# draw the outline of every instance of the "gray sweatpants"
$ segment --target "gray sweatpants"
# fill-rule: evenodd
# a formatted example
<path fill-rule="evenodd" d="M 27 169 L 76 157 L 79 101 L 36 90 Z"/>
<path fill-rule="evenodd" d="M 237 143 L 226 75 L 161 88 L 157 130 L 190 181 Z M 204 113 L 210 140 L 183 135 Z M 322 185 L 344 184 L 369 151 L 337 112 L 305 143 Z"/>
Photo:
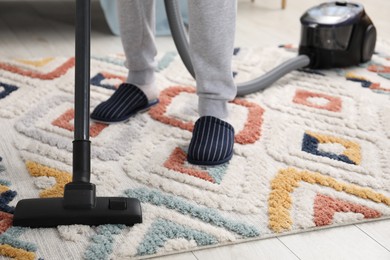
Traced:
<path fill-rule="evenodd" d="M 228 118 L 227 102 L 235 98 L 237 89 L 232 77 L 231 63 L 234 45 L 236 14 L 236 0 L 189 0 L 189 23 L 190 53 L 196 77 L 197 93 L 199 97 L 198 110 L 200 116 L 210 115 L 223 119 Z M 155 57 L 157 53 L 154 37 L 155 29 L 155 0 L 119 0 L 119 10 L 121 37 L 127 61 L 126 65 L 129 70 L 128 82 L 138 85 L 151 84 L 154 80 L 154 71 L 156 64 Z"/>

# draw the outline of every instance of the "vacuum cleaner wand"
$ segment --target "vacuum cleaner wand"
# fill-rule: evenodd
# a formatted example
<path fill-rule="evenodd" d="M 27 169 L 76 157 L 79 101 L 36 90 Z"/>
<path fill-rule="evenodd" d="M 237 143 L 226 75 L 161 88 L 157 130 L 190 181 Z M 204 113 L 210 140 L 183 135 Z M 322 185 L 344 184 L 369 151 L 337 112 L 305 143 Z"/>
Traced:
<path fill-rule="evenodd" d="M 142 214 L 139 200 L 133 198 L 115 197 L 96 197 L 96 189 L 94 184 L 90 182 L 90 159 L 91 143 L 89 139 L 90 71 L 90 0 L 76 0 L 76 42 L 75 87 L 75 118 L 74 122 L 75 128 L 73 146 L 73 181 L 65 185 L 64 194 L 64 198 L 52 198 L 30 199 L 20 200 L 16 206 L 13 221 L 13 226 L 33 227 L 31 228 L 44 227 L 54 227 L 60 225 L 82 224 L 87 225 L 118 224 L 133 225 L 137 223 L 142 223 Z"/>

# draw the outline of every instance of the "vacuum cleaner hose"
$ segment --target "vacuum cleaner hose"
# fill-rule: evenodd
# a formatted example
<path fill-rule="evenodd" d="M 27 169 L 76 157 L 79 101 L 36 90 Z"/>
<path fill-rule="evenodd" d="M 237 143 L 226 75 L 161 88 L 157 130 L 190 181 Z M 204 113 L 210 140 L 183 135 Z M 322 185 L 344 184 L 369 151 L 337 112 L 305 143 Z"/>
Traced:
<path fill-rule="evenodd" d="M 301 55 L 285 62 L 258 78 L 237 85 L 237 96 L 242 96 L 263 90 L 288 73 L 292 71 L 310 65 L 310 58 L 305 55 Z M 196 76 L 193 68 L 189 51 L 189 46 L 187 36 L 177 0 L 165 0 L 165 4 L 168 21 L 174 42 L 180 56 L 189 73 L 195 78 Z"/>
<path fill-rule="evenodd" d="M 186 32 L 184 26 L 184 22 L 183 22 L 178 1 L 174 0 L 165 0 L 165 7 L 169 25 L 174 42 L 180 56 L 184 64 L 191 75 L 195 78 L 195 73 L 192 64 L 189 52 L 189 46 Z"/>
<path fill-rule="evenodd" d="M 309 57 L 305 55 L 300 55 L 290 59 L 282 63 L 265 74 L 259 77 L 254 79 L 237 85 L 237 96 L 242 96 L 250 94 L 255 92 L 260 91 L 265 89 L 284 76 L 294 70 L 302 68 L 309 65 L 310 61 Z"/>

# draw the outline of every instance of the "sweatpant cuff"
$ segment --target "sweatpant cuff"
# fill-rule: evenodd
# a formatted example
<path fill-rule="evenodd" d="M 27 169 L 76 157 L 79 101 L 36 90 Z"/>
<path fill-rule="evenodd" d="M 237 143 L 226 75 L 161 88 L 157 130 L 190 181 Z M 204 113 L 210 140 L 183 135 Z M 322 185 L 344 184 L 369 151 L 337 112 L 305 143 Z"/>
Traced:
<path fill-rule="evenodd" d="M 129 70 L 127 80 L 127 82 L 138 86 L 143 85 L 145 85 L 153 83 L 155 78 L 155 74 L 154 69 L 144 69 L 146 70 L 133 71 Z"/>
<path fill-rule="evenodd" d="M 227 119 L 229 115 L 227 106 L 229 101 L 225 100 L 209 99 L 200 97 L 199 100 L 198 104 L 198 108 L 199 116 L 211 116 L 216 117 L 223 120 Z"/>

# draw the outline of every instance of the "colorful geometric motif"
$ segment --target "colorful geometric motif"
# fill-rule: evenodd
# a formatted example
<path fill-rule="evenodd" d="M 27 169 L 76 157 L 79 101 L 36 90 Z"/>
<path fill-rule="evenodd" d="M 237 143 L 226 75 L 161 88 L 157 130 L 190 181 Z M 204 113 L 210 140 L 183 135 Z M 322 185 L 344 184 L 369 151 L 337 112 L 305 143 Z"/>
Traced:
<path fill-rule="evenodd" d="M 18 227 L 11 227 L 0 235 L 0 255 L 15 258 L 15 259 L 32 260 L 36 259 L 36 255 L 37 247 L 36 245 L 32 243 L 19 240 L 18 237 L 22 235 L 27 229 Z"/>
<path fill-rule="evenodd" d="M 123 76 L 119 75 L 117 75 L 107 72 L 101 72 L 97 74 L 92 78 L 91 79 L 91 84 L 95 86 L 99 86 L 105 88 L 113 90 L 117 89 L 117 88 L 120 84 L 121 83 L 125 81 L 127 79 Z M 114 80 L 119 81 L 115 85 L 104 83 L 105 80 Z"/>
<path fill-rule="evenodd" d="M 268 121 L 264 128 L 264 139 L 267 152 L 272 158 L 282 163 L 300 168 L 317 172 L 321 172 L 337 179 L 357 184 L 363 186 L 376 187 L 375 189 L 382 187 L 390 192 L 390 179 L 386 177 L 390 171 L 387 161 L 387 139 L 381 125 L 377 125 L 377 129 L 380 133 L 381 138 L 377 138 L 378 136 L 377 132 L 353 130 L 346 126 L 342 127 L 326 124 L 317 118 L 316 113 L 311 121 L 298 118 L 286 118 L 282 121 L 275 123 L 272 121 Z M 377 181 L 381 179 L 381 184 Z"/>
<path fill-rule="evenodd" d="M 177 55 L 177 53 L 175 52 L 166 52 L 163 57 L 159 60 L 156 70 L 156 72 L 159 72 L 165 69 L 172 63 L 174 59 Z"/>
<path fill-rule="evenodd" d="M 0 235 L 7 231 L 12 225 L 13 218 L 13 214 L 15 209 L 14 206 L 9 206 L 9 203 L 16 197 L 17 193 L 8 187 L 12 185 L 11 184 L 8 180 L 0 179 Z M 2 173 L 6 171 L 6 169 L 1 163 L 0 165 L 0 174 L 4 174 Z M 2 158 L 0 156 L 0 163 L 2 162 Z"/>
<path fill-rule="evenodd" d="M 292 200 L 290 195 L 295 189 L 299 187 L 299 182 L 303 181 L 311 184 L 315 184 L 328 187 L 340 192 L 344 192 L 361 198 L 370 200 L 377 203 L 382 203 L 390 207 L 390 196 L 386 196 L 366 187 L 360 187 L 356 185 L 339 182 L 335 179 L 318 173 L 306 171 L 301 171 L 294 168 L 288 168 L 279 171 L 275 178 L 273 179 L 271 184 L 272 190 L 268 199 L 269 221 L 269 227 L 274 231 L 279 233 L 291 229 L 292 223 L 293 223 L 289 212 L 292 206 Z"/>
<path fill-rule="evenodd" d="M 11 258 L 19 259 L 34 260 L 36 257 L 35 253 L 37 250 L 37 246 L 32 243 L 19 240 L 18 237 L 24 233 L 26 229 L 17 227 L 12 227 L 13 221 L 14 206 L 7 205 L 16 197 L 17 193 L 9 188 L 11 184 L 10 182 L 2 179 L 0 179 L 0 184 L 1 188 L 0 195 L 0 256 L 13 257 Z M 0 173 L 6 170 L 4 166 L 0 163 Z M 3 160 L 0 156 L 0 162 Z"/>
<path fill-rule="evenodd" d="M 43 73 L 35 71 L 25 69 L 18 66 L 1 62 L 0 63 L 0 69 L 24 76 L 30 77 L 31 78 L 35 78 L 43 80 L 52 80 L 61 76 L 65 74 L 69 69 L 73 67 L 75 63 L 75 59 L 73 58 L 69 58 L 65 63 L 51 71 L 47 73 Z"/>
<path fill-rule="evenodd" d="M 10 94 L 14 91 L 16 91 L 18 88 L 15 86 L 10 85 L 3 83 L 0 82 L 0 99 L 2 99 L 9 95 Z M 1 90 L 2 89 L 4 90 Z"/>
<path fill-rule="evenodd" d="M 209 182 L 214 183 L 221 184 L 222 178 L 225 173 L 226 165 L 215 167 L 204 167 L 204 170 L 200 170 L 193 167 L 186 167 L 185 164 L 187 155 L 181 148 L 177 147 L 172 153 L 168 159 L 164 164 L 166 168 L 185 174 L 199 178 Z"/>
<path fill-rule="evenodd" d="M 150 109 L 149 113 L 152 118 L 166 124 L 176 127 L 192 132 L 194 126 L 194 122 L 185 122 L 179 119 L 171 117 L 165 115 L 167 111 L 168 106 L 171 104 L 173 99 L 181 93 L 194 93 L 196 92 L 195 88 L 191 87 L 181 87 L 178 86 L 174 87 L 170 87 L 162 91 L 159 98 L 160 102 L 159 104 Z M 254 103 L 241 99 L 235 99 L 230 103 L 245 107 L 248 109 L 248 113 L 247 120 L 244 127 L 242 131 L 241 131 L 235 135 L 235 142 L 242 144 L 250 144 L 254 143 L 260 139 L 261 131 L 261 126 L 263 121 L 263 117 L 264 109 L 258 105 Z"/>
<path fill-rule="evenodd" d="M 158 247 L 163 247 L 164 243 L 170 239 L 183 238 L 189 240 L 194 240 L 198 246 L 203 246 L 215 244 L 218 242 L 216 238 L 206 233 L 182 226 L 171 221 L 166 220 L 162 219 L 157 219 L 152 225 L 149 232 L 145 236 L 143 243 L 139 245 L 138 250 L 138 255 L 142 256 L 147 255 L 156 254 Z"/>
<path fill-rule="evenodd" d="M 100 61 L 106 63 L 116 65 L 124 68 L 125 58 L 123 54 L 114 54 L 116 55 L 106 56 L 101 57 L 99 56 L 92 56 L 91 58 L 96 61 Z"/>
<path fill-rule="evenodd" d="M 374 64 L 370 65 L 367 69 L 370 71 L 378 73 L 390 73 L 390 66 L 386 66 L 378 64 Z"/>
<path fill-rule="evenodd" d="M 180 212 L 182 214 L 197 218 L 205 222 L 215 225 L 219 227 L 223 227 L 233 232 L 245 237 L 254 237 L 259 236 L 259 230 L 255 227 L 239 221 L 229 219 L 221 215 L 218 211 L 204 207 L 196 205 L 192 202 L 186 201 L 186 200 L 169 195 L 166 195 L 156 190 L 149 190 L 140 188 L 142 189 L 127 190 L 125 192 L 125 196 L 139 199 L 142 203 L 150 203 L 157 206 L 163 206 L 170 209 Z"/>
<path fill-rule="evenodd" d="M 380 83 L 374 83 L 370 81 L 364 77 L 356 75 L 355 73 L 349 72 L 345 74 L 346 78 L 346 79 L 352 81 L 357 82 L 361 82 L 362 87 L 367 88 L 372 88 L 376 87 L 376 88 L 380 86 Z"/>
<path fill-rule="evenodd" d="M 314 155 L 321 156 L 351 164 L 359 165 L 361 161 L 361 150 L 359 144 L 341 138 L 314 133 L 310 132 L 305 132 L 302 143 L 302 151 L 310 153 Z M 319 144 L 339 144 L 344 147 L 344 151 L 340 154 L 335 154 L 330 152 L 326 152 L 319 150 Z"/>
<path fill-rule="evenodd" d="M 74 125 L 70 123 L 72 122 L 74 118 L 74 109 L 69 109 L 63 114 L 52 122 L 52 125 L 57 126 L 70 131 L 73 132 L 74 130 Z M 108 126 L 107 124 L 99 123 L 92 123 L 90 126 L 90 136 L 92 137 L 96 137 Z"/>
<path fill-rule="evenodd" d="M 379 63 L 371 61 L 361 66 L 366 70 L 353 71 L 349 71 L 345 72 L 346 79 L 352 81 L 361 83 L 362 87 L 371 89 L 377 93 L 382 93 L 389 94 L 390 90 L 388 83 L 388 81 L 383 81 L 383 79 L 390 80 L 390 66 L 383 65 Z M 370 71 L 372 73 L 366 73 Z"/>
<path fill-rule="evenodd" d="M 1 244 L 0 247 L 0 255 L 7 257 L 13 258 L 15 259 L 32 260 L 36 259 L 35 253 L 34 252 L 30 252 L 26 250 L 21 249 L 5 244 Z"/>
<path fill-rule="evenodd" d="M 337 112 L 341 111 L 342 107 L 342 102 L 340 98 L 327 95 L 321 93 L 317 93 L 309 91 L 298 89 L 296 92 L 293 102 L 315 108 L 329 110 L 327 111 Z M 317 104 L 310 99 L 315 99 L 315 98 L 321 102 L 321 98 L 326 100 L 324 104 Z"/>
<path fill-rule="evenodd" d="M 117 235 L 121 233 L 125 226 L 123 225 L 102 225 L 97 228 L 96 233 L 91 239 L 92 242 L 85 251 L 84 258 L 89 260 L 100 259 L 108 259 L 113 250 L 113 245 L 115 240 L 113 235 Z"/>
<path fill-rule="evenodd" d="M 0 234 L 4 233 L 8 228 L 12 226 L 13 220 L 13 215 L 9 213 L 4 212 L 0 212 Z"/>
<path fill-rule="evenodd" d="M 52 57 L 48 57 L 38 60 L 33 60 L 17 59 L 18 62 L 29 65 L 36 67 L 42 67 L 46 65 L 55 59 Z"/>
<path fill-rule="evenodd" d="M 313 113 L 316 113 L 316 121 L 334 125 L 343 126 L 347 124 L 349 128 L 362 128 L 366 129 L 373 126 L 369 125 L 364 125 L 360 124 L 360 117 L 367 117 L 368 111 L 361 107 L 363 103 L 357 102 L 358 98 L 355 93 L 348 90 L 345 81 L 332 81 L 328 82 L 327 77 L 300 72 L 300 75 L 291 75 L 287 85 L 282 88 L 276 88 L 270 92 L 264 92 L 263 100 L 267 106 L 274 110 L 310 121 L 313 121 Z"/>
<path fill-rule="evenodd" d="M 37 107 L 33 108 L 16 122 L 15 127 L 18 132 L 36 142 L 50 145 L 59 149 L 71 152 L 73 148 L 72 146 L 73 136 L 69 129 L 73 127 L 66 122 L 66 120 L 61 120 L 61 123 L 57 121 L 59 126 L 51 124 L 58 119 L 69 119 L 73 117 L 69 109 L 74 106 L 72 97 L 66 94 L 62 94 L 59 96 L 51 96 Z M 91 132 L 94 136 L 94 148 L 91 152 L 92 159 L 97 157 L 103 160 L 118 160 L 120 156 L 124 155 L 128 148 L 128 143 L 139 134 L 137 125 L 128 125 L 123 128 L 119 125 L 107 127 L 102 124 L 92 124 Z M 91 106 L 95 105 L 97 101 L 91 98 Z M 106 136 L 110 136 L 108 140 Z M 42 151 L 36 151 L 39 153 Z M 45 152 L 44 156 L 47 156 Z"/>
<path fill-rule="evenodd" d="M 67 183 L 71 182 L 72 178 L 71 174 L 66 172 L 61 171 L 39 164 L 38 163 L 29 161 L 30 162 L 26 162 L 26 165 L 27 169 L 31 176 L 35 177 L 39 177 L 43 176 L 48 177 L 52 177 L 56 180 L 56 184 L 52 187 L 46 189 L 40 192 L 40 197 L 42 198 L 63 197 L 64 187 Z"/>
<path fill-rule="evenodd" d="M 11 190 L 7 190 L 7 191 L 1 193 L 0 196 L 0 211 L 6 212 L 9 213 L 14 213 L 14 208 L 15 207 L 7 205 L 16 197 L 17 193 L 16 192 Z"/>
<path fill-rule="evenodd" d="M 333 218 L 336 212 L 350 212 L 359 213 L 363 215 L 365 219 L 373 218 L 377 218 L 381 216 L 381 213 L 375 210 L 369 208 L 365 206 L 359 205 L 345 201 L 332 198 L 328 196 L 322 194 L 318 194 L 315 199 L 314 206 L 314 221 L 317 226 L 323 226 L 332 224 Z"/>

